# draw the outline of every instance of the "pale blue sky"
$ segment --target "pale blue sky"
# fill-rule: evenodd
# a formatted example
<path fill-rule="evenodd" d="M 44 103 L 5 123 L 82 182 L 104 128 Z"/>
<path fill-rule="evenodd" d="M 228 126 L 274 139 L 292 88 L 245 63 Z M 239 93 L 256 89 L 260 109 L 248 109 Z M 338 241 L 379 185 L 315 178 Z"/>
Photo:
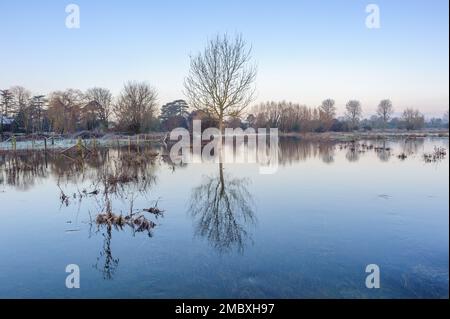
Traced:
<path fill-rule="evenodd" d="M 70 88 L 85 89 L 92 86 L 109 87 L 116 95 L 126 80 L 145 80 L 159 90 L 160 104 L 182 97 L 183 80 L 188 72 L 189 54 L 201 50 L 207 39 L 218 33 L 242 33 L 247 42 L 253 46 L 253 57 L 258 66 L 257 89 L 259 101 L 284 99 L 315 106 L 328 96 L 335 99 L 341 113 L 348 99 L 361 99 L 366 116 L 370 115 L 380 99 L 391 98 L 398 111 L 406 107 L 417 107 L 429 115 L 442 115 L 449 105 L 449 39 L 448 0 L 394 0 L 373 1 L 351 0 L 294 0 L 290 1 L 224 0 L 97 1 L 90 0 L 48 1 L 1 0 L 0 8 L 0 88 L 21 84 L 36 93 L 47 93 L 52 90 Z M 78 4 L 81 12 L 81 29 L 67 29 L 65 25 L 65 6 L 70 3 Z M 381 29 L 367 29 L 365 6 L 371 2 L 380 5 Z"/>

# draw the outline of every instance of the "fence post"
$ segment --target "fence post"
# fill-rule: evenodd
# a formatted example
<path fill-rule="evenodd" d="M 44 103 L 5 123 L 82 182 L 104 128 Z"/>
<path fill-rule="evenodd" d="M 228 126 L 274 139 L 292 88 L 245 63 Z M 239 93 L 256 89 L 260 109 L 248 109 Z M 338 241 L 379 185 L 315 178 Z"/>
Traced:
<path fill-rule="evenodd" d="M 82 142 L 80 137 L 78 137 L 77 144 L 78 151 L 81 152 L 82 150 Z"/>
<path fill-rule="evenodd" d="M 16 151 L 16 138 L 14 134 L 11 139 L 13 151 Z"/>
<path fill-rule="evenodd" d="M 140 150 L 139 146 L 140 142 L 140 140 L 139 135 L 140 137 L 139 133 L 136 138 L 137 140 L 136 139 L 137 149 L 138 153 Z"/>

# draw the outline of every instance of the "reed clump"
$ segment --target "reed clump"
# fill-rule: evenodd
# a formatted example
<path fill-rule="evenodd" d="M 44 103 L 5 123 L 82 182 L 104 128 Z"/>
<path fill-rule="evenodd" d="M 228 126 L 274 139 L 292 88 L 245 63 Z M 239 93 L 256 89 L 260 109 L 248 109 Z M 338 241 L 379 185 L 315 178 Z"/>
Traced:
<path fill-rule="evenodd" d="M 426 163 L 428 163 L 437 162 L 446 158 L 447 152 L 445 148 L 441 147 L 434 147 L 434 149 L 432 153 L 427 153 L 423 154 L 423 158 Z"/>

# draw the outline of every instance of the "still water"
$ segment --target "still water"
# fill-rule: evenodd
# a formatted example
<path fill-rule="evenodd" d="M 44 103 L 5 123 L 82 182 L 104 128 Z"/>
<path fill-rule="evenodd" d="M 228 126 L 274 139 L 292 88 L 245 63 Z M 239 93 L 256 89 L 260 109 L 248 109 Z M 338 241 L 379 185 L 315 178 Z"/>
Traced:
<path fill-rule="evenodd" d="M 435 147 L 449 148 L 448 139 L 426 139 L 337 143 L 309 142 L 293 139 L 280 139 L 278 159 L 279 167 L 275 174 L 261 175 L 256 164 L 228 164 L 204 163 L 173 165 L 162 148 L 152 149 L 102 149 L 83 155 L 30 153 L 0 155 L 0 297 L 21 298 L 35 297 L 208 298 L 426 298 L 449 296 L 449 157 L 426 163 L 422 154 L 432 152 Z M 380 267 L 380 289 L 366 289 L 366 267 L 371 263 Z M 77 264 L 80 269 L 80 289 L 66 289 L 67 264 Z"/>

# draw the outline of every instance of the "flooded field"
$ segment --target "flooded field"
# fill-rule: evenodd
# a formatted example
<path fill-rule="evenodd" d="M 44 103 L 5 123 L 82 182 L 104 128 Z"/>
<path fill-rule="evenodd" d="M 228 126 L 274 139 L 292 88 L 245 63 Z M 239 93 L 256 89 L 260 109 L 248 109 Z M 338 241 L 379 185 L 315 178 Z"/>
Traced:
<path fill-rule="evenodd" d="M 0 152 L 0 297 L 23 298 L 35 297 L 214 298 L 413 298 L 449 297 L 449 184 L 448 138 L 425 138 L 348 142 L 309 142 L 294 138 L 281 138 L 278 151 L 278 170 L 273 174 L 261 175 L 256 164 L 220 164 L 208 162 L 174 165 L 164 147 L 127 146 L 95 148 L 72 152 L 48 151 Z M 378 265 L 381 273 L 381 289 L 366 289 L 366 267 L 369 263 Z M 66 269 L 70 263 L 80 267 L 80 289 L 66 289 Z"/>

